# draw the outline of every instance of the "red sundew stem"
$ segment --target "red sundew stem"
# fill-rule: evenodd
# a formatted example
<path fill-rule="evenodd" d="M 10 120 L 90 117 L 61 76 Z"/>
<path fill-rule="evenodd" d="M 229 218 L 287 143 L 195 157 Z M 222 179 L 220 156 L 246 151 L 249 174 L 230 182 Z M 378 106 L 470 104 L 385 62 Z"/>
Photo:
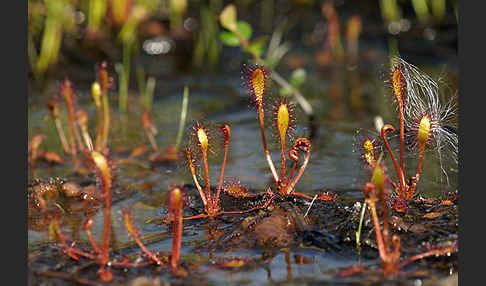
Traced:
<path fill-rule="evenodd" d="M 293 189 L 303 173 L 308 163 L 310 156 L 310 145 L 307 149 L 306 156 L 304 160 L 303 164 L 300 168 L 298 173 L 291 183 L 288 185 L 287 190 L 287 194 L 291 194 L 290 193 Z"/>
<path fill-rule="evenodd" d="M 285 149 L 285 135 L 282 139 L 281 137 L 281 175 L 280 177 L 282 181 L 283 179 L 283 183 L 286 183 L 286 166 Z"/>
<path fill-rule="evenodd" d="M 292 195 L 303 197 L 308 199 L 312 199 L 310 200 L 314 199 L 314 197 L 306 195 L 306 194 L 301 193 L 297 192 L 293 192 Z"/>
<path fill-rule="evenodd" d="M 96 105 L 97 109 L 97 129 L 95 143 L 95 150 L 100 151 L 101 151 L 103 131 L 103 127 L 102 125 L 104 124 L 103 120 L 103 116 L 101 108 L 101 105 Z"/>
<path fill-rule="evenodd" d="M 103 127 L 103 131 L 102 135 L 103 135 L 101 142 L 102 150 L 106 147 L 108 139 L 110 122 L 110 114 L 109 101 L 108 97 L 107 90 L 103 89 L 103 95 L 102 93 L 103 101 L 103 110 L 104 118 Z"/>
<path fill-rule="evenodd" d="M 79 134 L 79 130 L 77 129 L 76 122 L 73 98 L 74 97 L 74 93 L 71 87 L 64 87 L 63 94 L 64 100 L 65 98 L 66 106 L 68 111 L 68 115 L 70 123 L 70 127 L 69 131 L 71 139 L 71 144 L 74 145 L 75 143 L 73 136 L 73 135 L 76 137 L 77 143 L 79 147 L 79 151 L 83 149 L 83 145 Z M 74 152 L 76 155 L 76 147 L 73 147 L 75 151 Z M 68 80 L 65 84 L 69 84 Z M 68 93 L 70 94 L 65 94 Z"/>
<path fill-rule="evenodd" d="M 146 248 L 141 241 L 136 230 L 131 222 L 131 218 L 128 212 L 124 211 L 126 225 L 127 223 L 128 225 L 127 229 L 137 244 L 142 250 L 145 253 L 154 261 L 159 265 L 163 265 L 163 262 L 153 253 Z"/>
<path fill-rule="evenodd" d="M 111 195 L 109 185 L 105 181 L 104 188 L 105 198 L 106 204 L 105 209 L 104 228 L 104 232 L 102 250 L 102 261 L 101 259 L 102 264 L 106 264 L 108 261 L 109 257 L 108 253 L 109 247 L 109 234 L 110 230 L 111 210 Z"/>
<path fill-rule="evenodd" d="M 394 165 L 398 178 L 400 186 L 400 194 L 403 195 L 402 193 L 405 189 L 405 182 L 403 172 L 399 167 L 394 154 L 393 153 L 386 137 L 386 134 L 388 130 L 395 130 L 393 129 L 386 128 L 387 124 L 384 127 L 383 125 L 381 132 L 381 136 L 384 142 L 386 148 L 389 153 Z"/>
<path fill-rule="evenodd" d="M 78 128 L 77 129 L 76 120 L 74 118 L 74 114 L 72 119 L 70 119 L 72 126 L 73 124 L 74 133 L 77 141 L 78 147 L 79 145 L 79 150 L 83 150 L 84 149 L 84 145 L 81 139 Z M 71 115 L 68 116 L 71 118 Z M 74 112 L 74 111 L 75 110 L 71 111 Z"/>
<path fill-rule="evenodd" d="M 293 161 L 295 162 L 293 163 L 292 168 L 289 175 L 287 179 L 287 181 L 290 181 L 291 180 L 293 176 L 297 165 L 297 161 Z"/>
<path fill-rule="evenodd" d="M 202 154 L 204 163 L 205 176 L 206 190 L 206 198 L 208 202 L 212 202 L 212 198 L 210 190 L 210 184 L 209 179 L 207 158 L 207 154 L 206 150 L 202 150 Z"/>
<path fill-rule="evenodd" d="M 279 178 L 275 168 L 268 149 L 267 146 L 264 131 L 263 107 L 262 103 L 258 103 L 258 111 L 260 124 L 260 128 L 262 140 L 266 158 L 269 166 L 271 170 L 275 183 L 278 184 L 279 180 Z"/>
<path fill-rule="evenodd" d="M 71 123 L 71 119 L 68 125 L 68 131 L 70 143 L 72 159 L 74 164 L 76 161 L 76 156 L 77 152 L 76 143 L 74 137 L 74 133 L 73 126 Z M 68 109 L 69 111 L 69 107 L 68 105 Z M 69 112 L 70 114 L 70 111 Z"/>
<path fill-rule="evenodd" d="M 385 247 L 387 251 L 387 253 L 390 253 L 390 237 L 388 221 L 388 210 L 386 202 L 385 185 L 384 183 L 379 189 L 380 199 L 383 215 L 383 234 Z"/>
<path fill-rule="evenodd" d="M 192 172 L 192 169 L 191 171 L 193 179 L 194 182 L 200 195 L 203 202 L 205 209 L 207 205 L 207 201 L 206 196 L 205 196 L 201 186 L 200 185 L 197 179 L 196 174 Z"/>
<path fill-rule="evenodd" d="M 220 213 L 222 214 L 241 214 L 251 212 L 258 209 L 259 209 L 263 208 L 259 206 L 255 207 L 245 210 L 239 211 L 224 211 Z"/>
<path fill-rule="evenodd" d="M 405 172 L 404 157 L 404 123 L 403 108 L 404 108 L 402 99 L 400 98 L 399 110 L 400 116 L 400 164 L 402 172 Z"/>
<path fill-rule="evenodd" d="M 155 152 L 156 151 L 157 153 L 158 149 L 159 151 L 158 146 L 155 140 L 153 135 L 149 130 L 145 130 L 146 133 L 151 145 Z"/>
<path fill-rule="evenodd" d="M 384 262 L 388 260 L 388 253 L 386 248 L 385 248 L 378 218 L 376 210 L 375 201 L 376 197 L 372 196 L 374 197 L 367 200 L 371 210 L 373 221 L 375 228 L 375 230 L 377 242 L 379 252 L 381 260 Z"/>
<path fill-rule="evenodd" d="M 61 122 L 59 119 L 60 118 L 56 118 L 54 119 L 57 131 L 60 138 L 63 149 L 66 154 L 69 154 L 69 149 L 70 149 L 67 142 Z"/>
<path fill-rule="evenodd" d="M 405 261 L 399 264 L 398 267 L 401 268 L 417 260 L 425 258 L 430 256 L 443 255 L 456 251 L 454 250 L 456 243 L 454 243 L 450 246 L 446 247 L 442 249 L 435 249 L 419 254 L 416 255 L 409 258 Z"/>
<path fill-rule="evenodd" d="M 208 215 L 206 214 L 198 214 L 198 215 L 187 217 L 182 218 L 185 220 L 188 220 L 195 219 L 208 217 Z"/>
<path fill-rule="evenodd" d="M 408 199 L 411 199 L 416 188 L 416 184 L 418 183 L 422 169 L 423 159 L 425 148 L 425 144 L 420 144 L 420 150 L 419 161 L 416 174 L 415 176 L 416 180 L 412 186 L 411 186 L 407 195 Z"/>
<path fill-rule="evenodd" d="M 97 254 L 101 253 L 101 252 L 96 242 L 93 237 L 91 232 L 90 229 L 85 229 L 85 231 L 88 237 L 93 249 Z"/>
<path fill-rule="evenodd" d="M 220 201 L 219 200 L 220 193 L 222 185 L 224 174 L 224 172 L 226 164 L 228 152 L 229 146 L 229 142 L 227 143 L 225 143 L 225 149 L 224 158 L 223 160 L 221 172 L 218 187 L 216 197 L 216 202 Z"/>
<path fill-rule="evenodd" d="M 77 254 L 86 257 L 90 259 L 96 259 L 96 256 L 93 255 L 82 251 L 72 247 L 67 244 L 65 237 L 60 228 L 58 219 L 56 219 L 55 222 L 55 226 L 56 230 L 59 240 L 63 245 L 65 249 L 65 253 L 70 257 L 76 260 L 80 260 L 79 259 L 75 254 Z"/>
<path fill-rule="evenodd" d="M 171 198 L 170 207 L 173 217 L 173 229 L 172 252 L 170 260 L 171 271 L 177 270 L 179 264 L 181 241 L 183 225 L 182 204 L 181 194 L 179 189 L 175 189 L 179 191 L 179 194 L 176 194 L 171 191 Z M 174 199 L 172 198 L 178 197 L 179 198 Z"/>
<path fill-rule="evenodd" d="M 390 183 L 397 193 L 400 193 L 400 190 L 392 180 L 387 176 L 385 176 L 385 180 L 389 183 Z"/>

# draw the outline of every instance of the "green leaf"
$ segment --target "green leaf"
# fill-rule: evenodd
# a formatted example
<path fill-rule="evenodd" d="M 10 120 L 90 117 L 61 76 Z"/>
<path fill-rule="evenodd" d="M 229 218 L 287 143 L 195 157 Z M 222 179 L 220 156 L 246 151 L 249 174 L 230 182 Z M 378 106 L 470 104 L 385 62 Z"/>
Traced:
<path fill-rule="evenodd" d="M 236 6 L 233 4 L 228 4 L 223 10 L 220 15 L 220 22 L 223 27 L 229 30 L 232 30 L 236 24 L 237 15 Z"/>
<path fill-rule="evenodd" d="M 295 70 L 291 74 L 289 82 L 292 86 L 297 87 L 303 84 L 306 80 L 306 72 L 304 69 L 300 68 Z"/>
<path fill-rule="evenodd" d="M 235 47 L 240 45 L 240 42 L 237 36 L 233 33 L 229 31 L 222 31 L 220 34 L 220 38 L 223 44 Z"/>
<path fill-rule="evenodd" d="M 260 57 L 263 53 L 268 37 L 266 35 L 255 40 L 249 44 L 249 46 L 244 50 L 250 53 L 254 53 L 258 55 Z"/>
<path fill-rule="evenodd" d="M 244 21 L 238 21 L 237 24 L 237 29 L 243 37 L 248 41 L 252 34 L 252 28 L 250 24 Z"/>

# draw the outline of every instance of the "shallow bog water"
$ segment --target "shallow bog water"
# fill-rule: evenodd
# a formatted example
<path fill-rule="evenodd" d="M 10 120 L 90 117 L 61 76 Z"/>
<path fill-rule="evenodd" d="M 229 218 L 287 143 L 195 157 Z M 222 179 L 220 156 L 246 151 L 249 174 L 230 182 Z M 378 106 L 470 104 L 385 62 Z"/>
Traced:
<path fill-rule="evenodd" d="M 395 108 L 391 103 L 389 93 L 379 76 L 382 65 L 378 63 L 369 63 L 354 70 L 344 68 L 335 70 L 312 68 L 308 69 L 308 80 L 302 91 L 314 108 L 315 118 L 313 127 L 300 108 L 296 108 L 297 123 L 296 132 L 298 137 L 312 137 L 312 153 L 307 169 L 296 187 L 296 191 L 312 195 L 320 191 L 332 191 L 342 199 L 361 202 L 364 198 L 361 189 L 366 179 L 357 151 L 354 146 L 357 129 L 372 129 L 375 115 L 381 115 L 385 121 L 396 125 Z M 240 82 L 238 67 L 224 75 L 213 73 L 201 73 L 181 74 L 176 77 L 158 79 L 152 110 L 153 121 L 158 129 L 156 140 L 162 150 L 175 143 L 179 121 L 183 86 L 187 84 L 190 91 L 185 135 L 183 140 L 187 139 L 187 128 L 194 119 L 228 123 L 231 127 L 230 151 L 224 178 L 235 178 L 250 189 L 262 191 L 272 186 L 271 176 L 264 157 L 255 108 L 249 107 L 249 101 Z M 190 222 L 185 225 L 181 253 L 183 261 L 195 261 L 204 266 L 202 273 L 194 274 L 206 283 L 220 285 L 228 283 L 254 285 L 264 284 L 268 282 L 331 281 L 338 268 L 363 263 L 377 263 L 376 259 L 361 258 L 357 255 L 343 256 L 317 249 L 301 247 L 292 247 L 289 252 L 276 251 L 272 260 L 265 266 L 259 265 L 243 270 L 228 271 L 211 267 L 211 257 L 237 256 L 244 257 L 258 257 L 263 255 L 264 249 L 240 249 L 229 253 L 219 250 L 211 252 L 197 249 L 198 243 L 207 239 L 207 226 L 198 222 Z M 164 224 L 148 222 L 161 217 L 166 213 L 167 191 L 172 184 L 192 184 L 191 178 L 187 170 L 179 165 L 160 165 L 152 169 L 133 164 L 125 164 L 117 166 L 113 213 L 114 248 L 122 248 L 129 253 L 139 251 L 136 247 L 126 248 L 134 243 L 128 235 L 123 224 L 121 208 L 131 208 L 133 222 L 148 240 L 148 249 L 169 252 L 171 244 L 170 227 Z M 123 115 L 117 112 L 117 93 L 111 92 L 112 126 L 110 133 L 109 144 L 114 160 L 127 158 L 132 150 L 142 145 L 150 146 L 141 124 L 140 96 L 134 92 L 130 95 L 129 113 Z M 457 167 L 445 156 L 439 163 L 439 157 L 433 152 L 426 152 L 418 192 L 425 197 L 436 197 L 457 189 Z M 45 104 L 48 95 L 55 91 L 54 86 L 46 92 L 29 98 L 29 138 L 38 133 L 45 133 L 47 137 L 42 145 L 41 149 L 63 153 L 53 122 L 47 119 Z M 34 170 L 29 170 L 29 179 L 59 177 L 79 182 L 87 179 L 73 174 L 70 163 L 53 167 L 41 164 Z M 94 134 L 96 126 L 96 110 L 87 88 L 90 82 L 77 82 L 73 79 L 79 106 L 88 112 L 90 132 Z M 79 228 L 85 218 L 81 213 L 69 214 L 61 229 L 69 236 L 76 236 L 85 243 L 88 239 Z M 47 228 L 28 230 L 29 252 L 34 252 L 50 241 Z M 222 149 L 210 158 L 209 164 L 211 185 L 216 186 L 222 160 Z M 266 114 L 266 134 L 275 163 L 279 162 L 278 144 L 272 140 L 270 116 Z M 95 222 L 92 229 L 95 237 L 101 237 L 103 222 L 103 213 L 99 211 L 93 217 Z M 454 77 L 456 72 L 437 65 L 424 67 L 429 71 Z M 418 155 L 414 153 L 407 158 L 408 173 L 415 171 Z M 147 153 L 136 159 L 141 165 L 149 166 Z M 232 223 L 222 223 L 221 228 L 231 227 Z M 447 172 L 447 179 L 441 170 L 440 163 Z M 275 87 L 272 93 L 275 98 L 279 91 Z M 303 255 L 309 263 L 301 263 Z M 141 275 L 152 275 L 141 271 Z M 62 119 L 66 122 L 65 114 Z"/>

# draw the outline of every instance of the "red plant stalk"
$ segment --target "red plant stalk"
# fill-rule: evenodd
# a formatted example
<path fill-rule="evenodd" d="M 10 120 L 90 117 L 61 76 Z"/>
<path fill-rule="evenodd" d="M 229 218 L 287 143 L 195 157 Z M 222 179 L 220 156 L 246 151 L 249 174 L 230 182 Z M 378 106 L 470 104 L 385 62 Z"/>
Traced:
<path fill-rule="evenodd" d="M 390 245 L 390 235 L 388 221 L 385 187 L 386 180 L 384 171 L 380 165 L 377 163 L 374 169 L 372 178 L 370 183 L 367 183 L 364 189 L 364 193 L 367 198 L 366 201 L 370 207 L 374 225 L 379 253 L 383 264 L 383 272 L 385 276 L 398 273 L 398 262 L 400 258 L 400 238 L 394 234 L 391 241 L 394 247 L 393 252 L 391 252 Z M 377 190 L 381 201 L 383 216 L 383 232 L 381 231 L 376 208 L 376 203 L 378 200 L 376 193 Z"/>
<path fill-rule="evenodd" d="M 182 193 L 180 188 L 176 187 L 176 188 L 171 189 L 169 196 L 170 196 L 169 205 L 169 211 L 173 218 L 173 233 L 172 248 L 172 252 L 170 260 L 170 266 L 172 271 L 176 272 L 179 266 L 180 250 L 183 225 L 182 204 L 183 206 Z"/>
<path fill-rule="evenodd" d="M 101 88 L 98 82 L 94 82 L 92 85 L 92 94 L 97 110 L 97 130 L 95 142 L 95 150 L 100 151 L 101 151 L 102 138 L 103 134 L 103 115 L 101 107 Z"/>
<path fill-rule="evenodd" d="M 405 172 L 404 155 L 404 119 L 403 110 L 404 108 L 403 103 L 403 99 L 402 101 L 400 97 L 399 106 L 400 126 L 400 165 L 402 172 Z"/>
<path fill-rule="evenodd" d="M 419 161 L 415 177 L 412 179 L 414 179 L 412 184 L 409 188 L 407 195 L 407 200 L 408 200 L 412 199 L 413 195 L 420 177 L 420 176 L 422 169 L 423 161 L 423 157 L 425 149 L 425 145 L 420 145 L 420 148 Z"/>
<path fill-rule="evenodd" d="M 93 223 L 93 219 L 92 218 L 88 218 L 85 223 L 83 227 L 87 235 L 92 246 L 94 250 L 97 254 L 100 254 L 101 252 L 96 242 L 93 237 L 92 233 L 91 233 L 90 229 Z"/>
<path fill-rule="evenodd" d="M 137 229 L 135 228 L 131 222 L 130 214 L 128 210 L 124 209 L 122 211 L 124 215 L 126 229 L 134 239 L 137 244 L 142 250 L 145 253 L 158 265 L 163 265 L 163 263 L 157 256 L 146 248 L 141 241 L 139 237 Z"/>
<path fill-rule="evenodd" d="M 88 129 L 88 117 L 86 112 L 82 109 L 81 109 L 77 111 L 77 118 L 79 126 L 80 126 L 84 142 L 85 146 L 84 144 L 85 149 L 89 150 L 89 151 L 93 150 L 93 145 Z"/>
<path fill-rule="evenodd" d="M 306 138 L 298 138 L 294 143 L 293 147 L 292 149 L 296 151 L 303 148 L 306 153 L 303 164 L 301 166 L 298 173 L 295 177 L 291 182 L 291 183 L 287 185 L 283 192 L 284 195 L 288 195 L 293 192 L 293 189 L 303 173 L 308 163 L 310 156 L 311 146 L 311 142 Z"/>
<path fill-rule="evenodd" d="M 268 75 L 266 69 L 262 66 L 258 65 L 252 66 L 248 66 L 244 65 L 245 69 L 244 72 L 244 76 L 246 83 L 249 88 L 248 90 L 250 94 L 253 98 L 253 102 L 257 103 L 258 109 L 258 113 L 261 135 L 262 141 L 267 162 L 271 170 L 274 181 L 278 186 L 279 178 L 267 147 L 264 129 L 263 99 L 265 95 L 265 91 L 268 87 L 267 86 L 268 84 L 267 79 Z M 235 29 L 235 34 L 238 35 L 238 31 Z"/>
<path fill-rule="evenodd" d="M 66 78 L 64 82 L 61 87 L 61 93 L 66 103 L 70 124 L 70 136 L 74 135 L 80 150 L 83 150 L 83 144 L 79 132 L 76 125 L 75 108 L 75 97 L 74 92 L 72 88 L 71 82 Z M 75 144 L 74 139 L 71 139 L 71 145 Z M 76 149 L 74 146 L 74 153 L 76 153 Z"/>
<path fill-rule="evenodd" d="M 208 149 L 209 145 L 209 140 L 206 132 L 203 127 L 198 126 L 200 127 L 196 127 L 196 135 L 202 154 L 204 165 L 206 189 L 206 199 L 209 204 L 212 204 L 212 198 L 210 190 L 209 173 L 208 169 L 207 154 Z"/>
<path fill-rule="evenodd" d="M 56 97 L 52 97 L 48 102 L 47 105 L 50 116 L 54 121 L 56 126 L 57 132 L 60 138 L 63 149 L 66 154 L 70 154 L 70 149 L 66 139 L 62 125 L 59 116 L 59 110 L 57 104 Z"/>
<path fill-rule="evenodd" d="M 417 141 L 420 147 L 419 160 L 417 171 L 412 184 L 409 191 L 408 195 L 408 199 L 412 198 L 417 184 L 419 180 L 422 169 L 423 159 L 425 147 L 429 139 L 430 132 L 433 127 L 429 117 L 430 116 L 424 115 L 421 119 L 419 124 L 417 137 Z"/>
<path fill-rule="evenodd" d="M 297 163 L 299 160 L 298 152 L 296 150 L 292 149 L 290 150 L 289 151 L 289 158 L 293 160 L 295 162 L 293 162 L 291 170 L 289 175 L 287 179 L 287 181 L 290 181 L 292 178 L 294 174 L 297 164 Z"/>
<path fill-rule="evenodd" d="M 386 261 L 388 256 L 388 253 L 386 248 L 385 247 L 379 222 L 378 217 L 376 210 L 376 196 L 370 196 L 370 197 L 367 201 L 367 202 L 370 207 L 372 215 L 373 221 L 375 227 L 375 231 L 380 258 L 383 260 L 381 261 Z"/>
<path fill-rule="evenodd" d="M 386 133 L 390 132 L 394 132 L 395 130 L 393 126 L 389 124 L 387 124 L 382 127 L 381 132 L 381 136 L 384 142 L 386 148 L 389 153 L 394 165 L 397 175 L 399 181 L 400 189 L 400 196 L 406 196 L 406 188 L 407 186 L 405 182 L 404 174 L 404 170 L 399 168 L 398 164 L 389 144 L 389 143 L 386 137 Z"/>
<path fill-rule="evenodd" d="M 442 248 L 434 249 L 425 252 L 411 257 L 399 264 L 400 268 L 405 266 L 417 260 L 432 256 L 447 255 L 456 251 L 457 242 L 455 242 L 450 245 Z"/>
<path fill-rule="evenodd" d="M 224 138 L 223 139 L 224 150 L 225 150 L 220 177 L 215 200 L 218 202 L 223 181 L 224 175 L 225 166 L 226 166 L 227 157 L 229 149 L 229 142 L 231 135 L 231 131 L 229 125 L 225 124 L 220 128 L 220 129 L 223 134 Z"/>
<path fill-rule="evenodd" d="M 103 99 L 103 108 L 104 120 L 102 137 L 101 144 L 103 149 L 106 148 L 108 139 L 110 122 L 110 113 L 108 93 L 108 89 L 110 85 L 107 69 L 107 63 L 104 61 L 98 71 L 97 80 L 100 86 L 101 91 L 101 95 Z"/>
<path fill-rule="evenodd" d="M 155 134 L 157 134 L 157 130 L 153 124 L 149 111 L 145 110 L 143 113 L 142 118 L 142 124 L 149 140 L 154 151 L 158 151 L 158 146 L 155 140 L 154 135 Z"/>
<path fill-rule="evenodd" d="M 207 199 L 198 181 L 196 174 L 196 169 L 194 165 L 194 159 L 191 150 L 187 149 L 185 150 L 186 154 L 186 157 L 188 162 L 192 177 L 198 191 L 203 202 L 203 204 L 206 210 L 207 203 L 208 205 Z"/>
<path fill-rule="evenodd" d="M 70 141 L 71 153 L 73 162 L 76 162 L 76 156 L 77 152 L 76 143 L 74 137 L 74 133 L 73 126 L 71 123 L 71 115 L 70 100 L 69 96 L 65 96 L 64 87 L 65 86 L 69 84 L 70 85 L 69 81 L 66 79 L 63 85 L 61 85 L 61 94 L 65 100 L 69 115 L 70 120 L 70 124 L 68 124 L 68 132 Z"/>
<path fill-rule="evenodd" d="M 100 153 L 96 151 L 91 151 L 91 158 L 95 165 L 99 174 L 99 177 L 101 181 L 101 188 L 104 194 L 105 200 L 105 208 L 104 229 L 102 249 L 102 255 L 101 262 L 103 265 L 107 264 L 109 257 L 108 250 L 109 252 L 109 234 L 110 230 L 111 210 L 111 192 L 110 190 L 112 181 L 111 170 L 105 157 Z"/>
<path fill-rule="evenodd" d="M 278 184 L 279 180 L 279 178 L 274 165 L 268 149 L 265 137 L 264 128 L 263 104 L 259 102 L 258 105 L 258 112 L 259 116 L 260 128 L 262 140 L 263 145 L 266 158 L 267 161 L 272 173 L 275 183 Z"/>

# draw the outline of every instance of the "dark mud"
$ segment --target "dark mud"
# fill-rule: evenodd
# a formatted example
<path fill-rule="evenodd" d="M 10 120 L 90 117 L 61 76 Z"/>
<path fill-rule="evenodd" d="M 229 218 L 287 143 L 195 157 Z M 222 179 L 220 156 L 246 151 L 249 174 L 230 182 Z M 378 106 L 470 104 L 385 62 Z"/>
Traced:
<path fill-rule="evenodd" d="M 310 200 L 291 196 L 285 198 L 277 197 L 267 207 L 244 214 L 228 214 L 212 218 L 185 221 L 183 237 L 190 237 L 184 240 L 182 248 L 187 249 L 181 265 L 190 273 L 186 278 L 175 278 L 167 267 L 154 265 L 131 240 L 110 252 L 111 261 L 120 261 L 124 258 L 141 264 L 136 267 L 111 266 L 115 279 L 108 285 L 126 285 L 128 280 L 134 285 L 165 285 L 160 279 L 175 285 L 212 285 L 217 282 L 208 273 L 212 271 L 229 275 L 265 272 L 269 283 L 281 284 L 271 278 L 275 268 L 271 266 L 273 260 L 283 254 L 286 266 L 281 270 L 287 272 L 286 285 L 373 285 L 378 282 L 393 285 L 412 285 L 416 279 L 424 279 L 425 284 L 447 277 L 458 269 L 457 253 L 415 261 L 402 269 L 400 274 L 393 280 L 383 281 L 373 225 L 369 212 L 365 212 L 361 236 L 361 250 L 356 247 L 356 232 L 359 224 L 362 202 L 357 200 L 339 198 L 335 201 L 315 201 L 310 206 Z M 409 204 L 409 208 L 403 213 L 394 212 L 390 214 L 391 232 L 400 236 L 402 260 L 431 249 L 456 243 L 458 236 L 458 215 L 456 194 L 450 194 L 444 198 L 431 200 L 419 198 Z M 29 285 L 100 285 L 98 274 L 99 264 L 83 258 L 77 262 L 62 253 L 56 241 L 45 241 L 29 248 Z M 146 225 L 158 230 L 159 236 L 144 236 L 144 243 L 166 261 L 170 255 L 169 248 L 153 248 L 160 242 L 171 241 L 170 226 L 164 223 L 167 212 L 167 207 L 161 207 L 156 210 L 157 215 L 145 221 Z M 298 252 L 309 251 L 322 253 L 334 259 L 350 261 L 346 267 L 334 266 L 327 270 L 325 277 L 292 276 L 292 267 L 315 264 L 315 260 L 308 255 Z M 243 210 L 260 205 L 270 198 L 262 192 L 254 197 L 235 197 L 222 193 L 221 204 L 224 210 Z M 199 214 L 203 209 L 196 190 L 192 185 L 185 185 L 183 189 L 184 195 L 184 217 Z M 85 208 L 82 213 L 74 211 L 63 214 L 72 228 L 75 222 L 82 223 L 87 216 L 92 216 L 99 207 Z M 30 217 L 29 227 L 41 231 L 37 225 L 41 220 L 47 229 L 52 208 L 47 208 Z M 37 180 L 29 185 L 31 189 L 40 185 L 54 187 L 63 186 L 67 182 L 57 179 Z M 78 247 L 89 250 L 91 246 L 72 232 L 72 238 Z M 68 201 L 63 197 L 65 207 L 79 202 L 79 198 Z M 363 269 L 351 275 L 345 273 L 351 273 L 354 266 L 362 265 Z M 73 215 L 79 216 L 76 220 L 72 220 Z M 83 182 L 88 186 L 93 182 Z M 238 285 L 241 278 L 234 281 Z"/>

